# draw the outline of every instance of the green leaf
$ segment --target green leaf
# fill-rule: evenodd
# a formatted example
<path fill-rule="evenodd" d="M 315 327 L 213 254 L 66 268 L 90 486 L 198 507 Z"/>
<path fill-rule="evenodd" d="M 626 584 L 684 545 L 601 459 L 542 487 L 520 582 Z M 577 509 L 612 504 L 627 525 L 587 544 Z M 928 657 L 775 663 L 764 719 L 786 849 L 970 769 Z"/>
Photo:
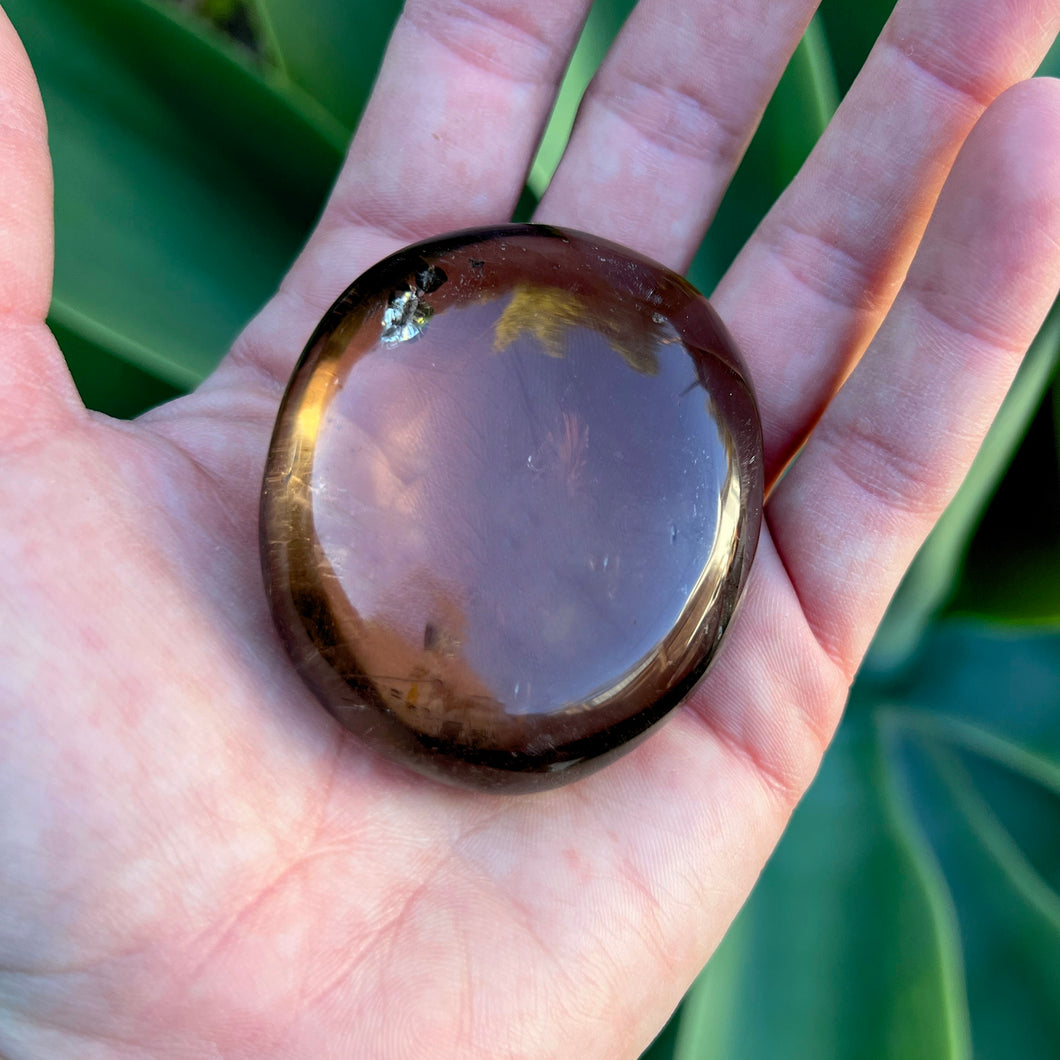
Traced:
<path fill-rule="evenodd" d="M 1054 446 L 1056 451 L 1058 467 L 1060 467 L 1060 379 L 1053 381 L 1050 404 L 1052 416 L 1052 422 Z"/>
<path fill-rule="evenodd" d="M 53 312 L 50 324 L 86 406 L 115 417 L 130 419 L 153 407 L 180 395 L 189 387 L 174 386 L 142 368 L 138 367 L 134 358 L 116 356 L 112 351 L 112 336 L 107 335 L 102 343 L 93 342 L 89 337 L 91 327 L 70 329 L 57 320 Z"/>
<path fill-rule="evenodd" d="M 270 82 L 266 74 L 251 67 L 245 55 L 172 9 L 141 0 L 14 0 L 4 5 L 25 44 L 42 85 L 55 170 L 56 270 L 52 323 L 86 347 L 93 344 L 167 386 L 185 389 L 210 371 L 238 330 L 274 288 L 305 235 L 341 157 L 341 133 L 313 102 Z"/>
<path fill-rule="evenodd" d="M 711 227 L 689 271 L 690 280 L 702 291 L 711 291 L 766 213 L 801 167 L 834 112 L 838 99 L 829 51 L 819 20 L 814 18 L 793 55 Z"/>
<path fill-rule="evenodd" d="M 824 31 L 833 59 L 837 84 L 841 94 L 845 95 L 858 74 L 894 7 L 896 0 L 861 0 L 855 5 L 846 0 L 822 0 L 819 11 Z"/>
<path fill-rule="evenodd" d="M 1054 1054 L 1060 1035 L 1060 894 L 1041 876 L 978 789 L 963 759 L 940 741 L 921 736 L 909 745 L 908 770 L 924 830 L 935 850 L 954 899 L 965 954 L 972 1033 L 977 1057 L 1026 1060 Z M 1060 807 L 1054 791 L 1053 813 L 1043 816 L 1046 832 L 1038 837 L 1055 845 Z"/>
<path fill-rule="evenodd" d="M 1055 839 L 1060 832 L 1060 764 L 1042 758 L 991 735 L 989 739 L 975 741 L 968 750 L 957 744 L 953 756 L 991 816 L 990 829 L 983 833 L 998 856 L 1008 864 L 1013 877 L 1031 899 L 1056 913 L 1060 908 L 1060 843 Z"/>
<path fill-rule="evenodd" d="M 1045 778 L 1060 764 L 1060 629 L 1006 627 L 973 620 L 948 619 L 930 630 L 909 667 L 891 687 L 892 700 L 907 708 L 901 718 L 903 726 L 998 759 L 998 746 L 1018 749 L 1024 758 L 1008 761 L 1013 768 Z M 984 733 L 994 736 L 987 742 Z M 993 738 L 1005 741 L 1000 746 Z"/>
<path fill-rule="evenodd" d="M 1014 1060 L 1051 1055 L 1060 1036 L 1060 861 L 1060 748 L 1060 631 L 1017 630 L 952 619 L 931 632 L 907 677 L 903 710 L 890 715 L 893 730 L 903 736 L 908 789 L 925 835 L 935 852 L 955 903 L 964 951 L 969 1005 L 976 1056 Z"/>
<path fill-rule="evenodd" d="M 1060 76 L 1060 36 L 1054 42 L 1050 50 L 1037 71 L 1038 76 L 1045 76 L 1056 77 Z"/>
<path fill-rule="evenodd" d="M 1007 470 L 1054 374 L 1060 354 L 1060 306 L 1054 308 L 1027 355 L 962 486 L 920 550 L 890 606 L 874 640 L 865 668 L 881 672 L 901 666 L 915 649 L 928 621 L 941 609 L 953 591 L 960 568 L 984 510 Z"/>
<path fill-rule="evenodd" d="M 938 1060 L 969 1055 L 960 958 L 949 899 L 931 854 L 923 845 L 897 791 L 890 744 L 862 713 L 845 725 L 744 911 L 685 1001 L 675 1057 L 679 1060 L 780 1057 L 786 1060 L 851 1057 Z"/>
<path fill-rule="evenodd" d="M 649 1047 L 642 1055 L 640 1060 L 672 1060 L 683 1013 L 682 1005 L 678 1008 Z"/>
<path fill-rule="evenodd" d="M 581 100 L 585 91 L 635 4 L 635 0 L 597 0 L 591 10 L 560 87 L 554 107 L 531 168 L 527 184 L 532 193 L 539 199 L 543 196 L 565 150 Z"/>
<path fill-rule="evenodd" d="M 369 96 L 389 38 L 402 7 L 401 0 L 376 0 L 371 4 L 351 0 L 253 0 L 267 46 L 283 73 L 326 108 L 348 131 L 354 128 Z"/>

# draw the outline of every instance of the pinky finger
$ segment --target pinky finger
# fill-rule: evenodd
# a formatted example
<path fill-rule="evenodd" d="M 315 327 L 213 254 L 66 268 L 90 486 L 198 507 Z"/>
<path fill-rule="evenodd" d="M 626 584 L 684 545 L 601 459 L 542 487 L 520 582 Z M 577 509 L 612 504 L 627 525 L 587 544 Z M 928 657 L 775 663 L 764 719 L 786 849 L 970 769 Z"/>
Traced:
<path fill-rule="evenodd" d="M 901 292 L 869 350 L 824 415 L 800 455 L 769 501 L 767 516 L 778 549 L 818 640 L 849 677 L 854 673 L 904 571 L 965 474 L 1030 343 L 1060 287 L 1060 82 L 1038 79 L 1015 86 L 993 104 L 973 130 L 952 171 Z"/>

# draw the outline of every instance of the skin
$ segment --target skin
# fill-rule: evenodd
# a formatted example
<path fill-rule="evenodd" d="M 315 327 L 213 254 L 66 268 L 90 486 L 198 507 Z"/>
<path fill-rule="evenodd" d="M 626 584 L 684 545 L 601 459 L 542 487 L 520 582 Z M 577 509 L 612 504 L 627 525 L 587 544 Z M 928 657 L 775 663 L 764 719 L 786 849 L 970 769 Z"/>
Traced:
<path fill-rule="evenodd" d="M 738 911 L 825 751 L 862 655 L 904 570 L 960 481 L 1060 283 L 1060 85 L 1027 79 L 1060 28 L 1058 0 L 904 0 L 812 158 L 744 250 L 713 297 L 748 359 L 762 406 L 770 481 L 804 447 L 768 500 L 764 533 L 746 599 L 718 664 L 670 724 L 613 767 L 568 788 L 518 799 L 445 789 L 381 760 L 344 735 L 299 684 L 269 624 L 257 564 L 256 511 L 259 476 L 282 385 L 317 318 L 355 273 L 410 240 L 509 216 L 586 5 L 571 0 L 412 0 L 395 34 L 379 84 L 322 220 L 279 291 L 200 390 L 129 424 L 84 411 L 45 323 L 52 262 L 50 179 L 43 112 L 30 67 L 9 24 L 0 31 L 0 811 L 0 1055 L 51 1058 L 635 1058 L 667 1017 Z M 593 87 L 539 218 L 613 238 L 681 270 L 699 241 L 812 5 L 804 0 L 642 0 Z"/>

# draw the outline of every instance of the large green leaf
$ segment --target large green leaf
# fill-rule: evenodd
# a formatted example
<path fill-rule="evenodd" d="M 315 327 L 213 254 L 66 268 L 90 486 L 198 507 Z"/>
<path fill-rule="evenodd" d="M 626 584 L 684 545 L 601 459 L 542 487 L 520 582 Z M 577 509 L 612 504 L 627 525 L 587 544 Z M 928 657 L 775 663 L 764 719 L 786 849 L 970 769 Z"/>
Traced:
<path fill-rule="evenodd" d="M 969 733 L 985 731 L 1045 763 L 1060 764 L 1060 630 L 1004 627 L 979 621 L 948 619 L 927 635 L 910 667 L 884 691 L 893 703 L 906 705 L 903 726 L 931 733 L 952 743 L 960 743 L 975 751 Z M 987 754 L 986 744 L 978 749 Z"/>
<path fill-rule="evenodd" d="M 887 716 L 891 729 L 905 744 L 907 786 L 925 833 L 936 852 L 957 905 L 968 974 L 969 999 L 977 1056 L 1037 1057 L 1045 1040 L 1060 1041 L 1060 839 L 1060 631 L 990 626 L 975 622 L 949 620 L 926 637 L 901 691 L 902 707 Z M 1009 951 L 1004 982 L 997 981 L 997 949 Z M 1024 982 L 1015 993 L 1010 988 L 1022 978 Z"/>
<path fill-rule="evenodd" d="M 684 1060 L 772 1057 L 787 1060 L 830 1058 L 932 1060 L 968 1056 L 968 1036 L 959 951 L 948 897 L 930 853 L 923 847 L 894 788 L 893 765 L 886 742 L 862 713 L 844 728 L 744 911 L 686 1000 L 674 1058 Z"/>
<path fill-rule="evenodd" d="M 1046 878 L 977 784 L 976 773 L 982 783 L 984 762 L 975 751 L 961 755 L 941 740 L 922 733 L 908 748 L 907 767 L 925 833 L 937 854 L 955 902 L 965 958 L 973 1038 L 977 1057 L 1019 1060 L 1055 1055 L 1060 1035 L 1060 901 L 1055 882 Z M 1045 847 L 1055 868 L 1060 806 L 1057 781 L 1060 771 L 1052 763 L 1052 786 L 1035 769 L 1023 774 L 1018 750 L 1011 765 L 992 764 L 996 772 L 1010 771 L 1007 785 L 990 784 L 992 797 L 1019 805 L 1018 830 L 1039 852 Z M 1026 797 L 1037 788 L 1038 799 Z M 1020 784 L 1025 790 L 1014 799 Z"/>
<path fill-rule="evenodd" d="M 58 329 L 172 387 L 188 388 L 211 369 L 233 336 L 274 287 L 309 226 L 339 160 L 342 133 L 311 100 L 272 83 L 232 46 L 207 34 L 176 11 L 141 0 L 12 0 L 4 5 L 27 47 L 41 83 L 50 129 L 56 188 L 56 276 L 51 319 Z"/>
<path fill-rule="evenodd" d="M 402 7 L 401 0 L 376 0 L 372 3 L 359 3 L 348 0 L 253 0 L 268 48 L 283 74 L 317 100 L 350 131 L 355 126 L 372 88 L 388 39 Z"/>

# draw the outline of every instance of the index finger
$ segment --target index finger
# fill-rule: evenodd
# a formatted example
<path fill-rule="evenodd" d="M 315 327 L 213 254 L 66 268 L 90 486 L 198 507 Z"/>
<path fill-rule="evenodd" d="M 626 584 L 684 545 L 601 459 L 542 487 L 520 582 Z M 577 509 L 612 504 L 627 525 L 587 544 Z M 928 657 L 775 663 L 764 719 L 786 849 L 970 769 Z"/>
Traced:
<path fill-rule="evenodd" d="M 320 222 L 277 296 L 235 345 L 235 364 L 250 363 L 283 383 L 314 325 L 338 294 L 368 266 L 405 244 L 453 229 L 509 221 L 521 191 L 568 58 L 588 9 L 588 0 L 543 0 L 530 4 L 514 0 L 409 0 L 395 29 L 375 88 Z"/>

